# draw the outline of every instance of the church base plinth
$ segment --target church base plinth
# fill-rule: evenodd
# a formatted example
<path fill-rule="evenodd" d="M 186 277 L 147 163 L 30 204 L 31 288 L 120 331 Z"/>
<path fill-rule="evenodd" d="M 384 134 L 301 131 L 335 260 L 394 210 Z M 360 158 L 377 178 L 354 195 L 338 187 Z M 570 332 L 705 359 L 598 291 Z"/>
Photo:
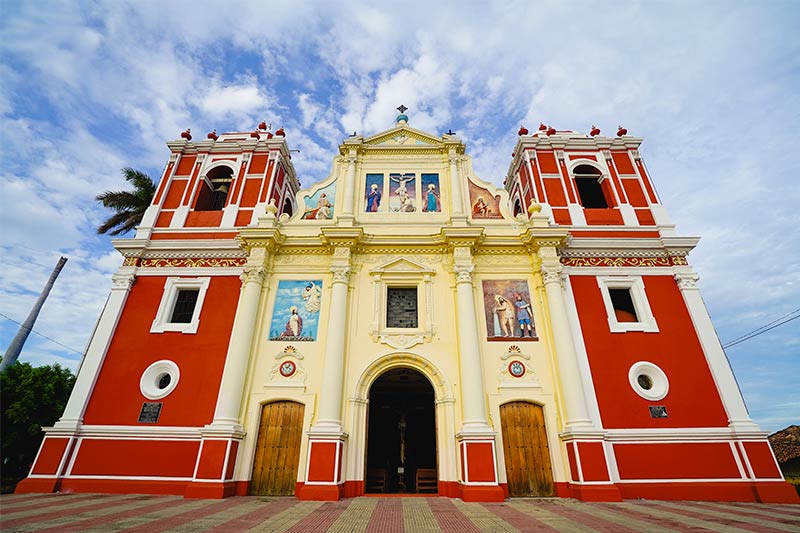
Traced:
<path fill-rule="evenodd" d="M 230 481 L 228 482 L 194 482 L 187 484 L 184 494 L 184 498 L 197 499 L 222 499 L 236 495 L 237 491 L 237 486 L 236 482 Z"/>
<path fill-rule="evenodd" d="M 51 493 L 56 491 L 59 484 L 58 482 L 58 478 L 55 477 L 51 478 L 26 478 L 20 481 L 17 485 L 14 492 L 15 494 L 38 493 Z"/>
<path fill-rule="evenodd" d="M 622 501 L 622 496 L 618 487 L 613 484 L 601 484 L 593 485 L 569 484 L 569 497 L 584 501 L 595 502 L 617 502 Z"/>
<path fill-rule="evenodd" d="M 461 484 L 460 489 L 461 499 L 465 502 L 503 502 L 505 499 L 505 494 L 503 488 L 498 485 L 491 485 L 487 486 L 477 485 L 467 485 Z"/>
<path fill-rule="evenodd" d="M 341 499 L 345 496 L 345 484 L 329 485 L 325 485 L 302 483 L 297 483 L 296 496 L 299 500 L 306 501 L 337 501 Z"/>
<path fill-rule="evenodd" d="M 621 483 L 617 484 L 623 498 L 627 499 L 680 500 L 756 502 L 765 503 L 800 503 L 800 497 L 792 485 L 781 481 L 773 482 L 699 482 L 695 483 L 687 482 L 663 483 Z"/>
<path fill-rule="evenodd" d="M 365 494 L 365 482 L 362 480 L 354 480 L 352 481 L 346 481 L 344 484 L 344 497 L 349 498 L 361 496 Z"/>

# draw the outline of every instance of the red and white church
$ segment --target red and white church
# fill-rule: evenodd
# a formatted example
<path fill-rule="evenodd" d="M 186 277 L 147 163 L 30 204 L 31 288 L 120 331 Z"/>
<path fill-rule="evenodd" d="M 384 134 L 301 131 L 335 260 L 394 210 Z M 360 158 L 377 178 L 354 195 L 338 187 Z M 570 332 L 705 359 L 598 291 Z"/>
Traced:
<path fill-rule="evenodd" d="M 700 239 L 676 233 L 639 153 L 640 140 L 621 128 L 615 136 L 559 130 L 543 125 L 533 133 L 521 127 L 503 189 L 476 177 L 465 145 L 452 131 L 438 136 L 412 128 L 402 105 L 393 128 L 370 136 L 352 135 L 341 142 L 327 179 L 301 190 L 284 130 L 216 134 L 194 141 L 189 133 L 166 144 L 171 152 L 154 198 L 133 238 L 113 241 L 124 259 L 85 355 L 64 414 L 46 434 L 29 476 L 18 485 L 17 492 L 66 491 L 177 494 L 201 499 L 253 494 L 295 495 L 302 500 L 331 500 L 368 494 L 426 493 L 472 501 L 501 501 L 508 497 L 555 496 L 605 502 L 629 498 L 800 502 L 780 473 L 765 433 L 751 420 L 698 288 L 698 277 L 686 259 Z"/>

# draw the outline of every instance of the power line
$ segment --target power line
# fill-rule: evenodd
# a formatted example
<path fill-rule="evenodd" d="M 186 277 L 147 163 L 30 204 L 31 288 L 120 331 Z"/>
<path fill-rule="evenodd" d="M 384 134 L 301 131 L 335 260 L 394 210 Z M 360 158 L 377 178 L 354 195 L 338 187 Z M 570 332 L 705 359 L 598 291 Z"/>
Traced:
<path fill-rule="evenodd" d="M 74 349 L 58 341 L 38 332 L 32 328 L 30 331 L 60 346 L 78 354 L 82 356 L 84 355 L 83 352 Z M 2 313 L 0 313 L 0 317 L 1 316 L 14 323 L 21 326 L 21 323 L 13 319 Z"/>
<path fill-rule="evenodd" d="M 741 337 L 737 340 L 729 343 L 723 346 L 723 350 L 745 341 L 753 338 L 794 320 L 800 318 L 800 314 L 790 317 L 765 329 L 764 330 L 765 326 L 756 330 L 755 330 L 746 336 Z"/>
<path fill-rule="evenodd" d="M 769 323 L 765 324 L 758 328 L 742 335 L 728 342 L 727 345 L 732 345 L 744 337 L 748 337 L 753 334 L 761 330 L 770 326 L 783 319 L 800 311 L 800 308 L 799 308 L 785 314 Z"/>

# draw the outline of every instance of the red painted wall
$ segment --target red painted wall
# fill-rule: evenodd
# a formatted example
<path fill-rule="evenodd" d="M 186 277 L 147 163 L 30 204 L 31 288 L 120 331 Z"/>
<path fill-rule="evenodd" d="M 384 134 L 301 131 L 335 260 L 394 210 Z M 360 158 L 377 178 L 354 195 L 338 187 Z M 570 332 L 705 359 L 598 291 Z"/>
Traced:
<path fill-rule="evenodd" d="M 729 443 L 682 443 L 614 444 L 614 450 L 621 480 L 678 479 L 716 479 L 725 478 L 740 479 L 741 475 L 737 466 Z"/>
<path fill-rule="evenodd" d="M 82 439 L 71 473 L 73 475 L 155 476 L 164 477 L 191 477 L 193 473 L 200 441 L 121 440 Z"/>
<path fill-rule="evenodd" d="M 610 333 L 606 312 L 597 280 L 592 276 L 571 276 L 570 280 L 578 312 L 603 425 L 608 428 L 695 427 L 727 427 L 727 418 L 694 328 L 680 292 L 673 278 L 669 276 L 643 276 L 647 298 L 659 329 L 657 333 L 630 332 Z M 651 401 L 640 397 L 632 388 L 628 379 L 628 371 L 634 363 L 643 360 L 654 363 L 666 373 L 669 381 L 669 392 L 663 400 Z M 668 418 L 654 419 L 649 416 L 648 405 L 666 405 Z"/>
<path fill-rule="evenodd" d="M 149 401 L 140 392 L 139 382 L 142 374 L 149 365 L 159 360 L 168 359 L 176 363 L 180 370 L 180 381 L 172 393 L 159 401 L 164 402 L 158 426 L 200 426 L 211 423 L 241 284 L 236 276 L 212 277 L 201 312 L 197 334 L 183 334 L 178 332 L 150 333 L 150 329 L 163 294 L 166 277 L 154 277 L 138 277 L 132 288 L 90 400 L 84 419 L 85 424 L 136 425 L 143 401 Z"/>

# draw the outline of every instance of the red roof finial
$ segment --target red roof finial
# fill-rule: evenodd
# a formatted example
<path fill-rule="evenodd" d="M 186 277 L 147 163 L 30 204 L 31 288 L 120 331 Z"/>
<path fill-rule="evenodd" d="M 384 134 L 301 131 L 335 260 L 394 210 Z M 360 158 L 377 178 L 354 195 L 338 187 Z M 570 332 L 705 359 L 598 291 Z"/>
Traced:
<path fill-rule="evenodd" d="M 528 135 L 529 131 L 529 130 L 522 125 L 521 125 L 518 131 L 518 135 L 521 136 L 523 136 Z"/>
<path fill-rule="evenodd" d="M 260 133 L 258 130 L 254 130 L 256 131 L 251 132 L 250 136 L 251 138 L 260 139 Z"/>
<path fill-rule="evenodd" d="M 188 127 L 185 131 L 180 134 L 181 137 L 189 141 L 191 141 L 192 137 L 191 135 L 191 131 Z"/>
<path fill-rule="evenodd" d="M 276 136 L 285 136 L 285 132 L 283 127 L 280 127 L 275 133 Z"/>
<path fill-rule="evenodd" d="M 546 134 L 549 136 L 556 134 L 556 129 L 553 127 L 551 126 L 550 125 L 546 131 Z"/>
<path fill-rule="evenodd" d="M 540 123 L 538 130 L 543 132 L 547 131 L 548 127 L 548 126 L 543 123 Z"/>
<path fill-rule="evenodd" d="M 213 131 L 207 134 L 207 138 L 216 141 L 218 138 L 218 136 L 216 132 L 216 129 L 213 130 Z"/>
<path fill-rule="evenodd" d="M 267 125 L 265 121 L 263 121 L 259 123 L 258 128 L 260 130 L 266 130 L 270 129 L 270 125 Z"/>
<path fill-rule="evenodd" d="M 621 126 L 618 126 L 617 136 L 621 137 L 627 135 L 628 131 L 627 129 L 620 125 Z"/>
<path fill-rule="evenodd" d="M 597 126 L 593 124 L 591 129 L 590 134 L 592 137 L 599 135 L 601 131 Z"/>

